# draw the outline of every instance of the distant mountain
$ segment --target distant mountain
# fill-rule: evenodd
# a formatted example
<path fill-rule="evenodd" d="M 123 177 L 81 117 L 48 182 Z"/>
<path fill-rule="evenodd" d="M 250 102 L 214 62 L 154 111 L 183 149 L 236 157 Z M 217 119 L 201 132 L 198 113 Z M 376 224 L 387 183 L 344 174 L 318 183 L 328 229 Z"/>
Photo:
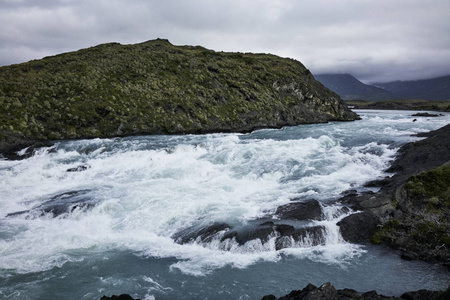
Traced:
<path fill-rule="evenodd" d="M 387 91 L 381 88 L 370 85 L 365 84 L 360 81 L 353 76 L 349 74 L 320 74 L 313 76 L 326 87 L 340 95 L 343 100 L 366 100 L 375 101 L 395 99 L 399 98 L 398 96 Z"/>
<path fill-rule="evenodd" d="M 424 80 L 408 81 L 399 81 L 380 83 L 373 83 L 373 85 L 384 89 L 389 92 L 397 95 L 401 98 L 407 98 L 429 100 L 446 100 L 450 99 L 450 75 L 431 79 Z M 322 80 L 315 77 L 320 81 Z"/>

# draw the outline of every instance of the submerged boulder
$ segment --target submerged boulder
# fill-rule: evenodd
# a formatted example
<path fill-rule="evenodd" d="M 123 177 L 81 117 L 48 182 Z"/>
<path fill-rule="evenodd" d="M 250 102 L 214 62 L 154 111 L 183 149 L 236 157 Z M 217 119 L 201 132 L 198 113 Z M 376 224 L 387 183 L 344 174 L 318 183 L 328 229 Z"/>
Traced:
<path fill-rule="evenodd" d="M 176 242 L 180 244 L 184 244 L 192 242 L 199 242 L 206 243 L 210 242 L 215 238 L 217 238 L 219 234 L 227 231 L 233 227 L 225 223 L 216 223 L 203 227 L 193 226 L 185 229 L 176 233 L 172 237 Z"/>
<path fill-rule="evenodd" d="M 324 226 L 310 226 L 296 227 L 290 224 L 276 223 L 269 221 L 258 224 L 249 224 L 235 228 L 225 223 L 217 223 L 203 227 L 198 225 L 187 228 L 178 232 L 172 236 L 175 242 L 182 244 L 193 243 L 209 243 L 216 239 L 224 244 L 225 250 L 228 242 L 233 241 L 241 246 L 251 241 L 258 240 L 263 244 L 274 238 L 275 240 L 275 250 L 293 247 L 295 243 L 301 246 L 309 247 L 325 243 L 325 236 L 326 232 Z"/>
<path fill-rule="evenodd" d="M 105 296 L 101 297 L 100 300 L 141 300 L 136 298 L 133 298 L 131 295 L 127 294 L 122 294 L 118 296 L 116 295 L 112 295 L 111 297 Z"/>
<path fill-rule="evenodd" d="M 280 206 L 276 209 L 275 215 L 282 219 L 290 219 L 302 221 L 305 220 L 323 220 L 322 208 L 320 204 L 317 200 L 310 200 L 303 202 L 295 202 Z"/>
<path fill-rule="evenodd" d="M 70 168 L 65 171 L 70 172 L 79 172 L 84 171 L 92 167 L 88 164 L 81 164 L 76 167 Z"/>
<path fill-rule="evenodd" d="M 95 206 L 96 202 L 94 198 L 90 194 L 91 190 L 77 190 L 75 191 L 70 191 L 55 195 L 50 197 L 50 199 L 39 205 L 29 210 L 21 211 L 8 214 L 7 217 L 12 217 L 21 215 L 25 215 L 27 219 L 32 219 L 46 215 L 50 214 L 52 217 L 56 217 L 73 212 L 77 209 L 80 210 L 85 210 L 90 209 Z"/>

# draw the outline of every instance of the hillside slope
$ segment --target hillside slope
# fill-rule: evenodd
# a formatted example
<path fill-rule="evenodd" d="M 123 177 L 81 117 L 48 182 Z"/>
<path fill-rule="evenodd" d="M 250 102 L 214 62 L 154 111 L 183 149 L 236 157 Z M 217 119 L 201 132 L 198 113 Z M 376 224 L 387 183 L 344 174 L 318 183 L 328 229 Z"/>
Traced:
<path fill-rule="evenodd" d="M 339 97 L 314 79 L 310 72 L 298 61 L 266 54 L 232 53 L 216 52 L 197 46 L 174 46 L 166 40 L 159 39 L 133 45 L 107 44 L 20 64 L 0 68 L 0 149 L 19 141 L 104 137 L 139 134 L 160 134 L 226 132 L 244 132 L 264 127 L 273 127 L 340 120 L 345 121 L 358 119 L 357 115 L 348 109 Z"/>

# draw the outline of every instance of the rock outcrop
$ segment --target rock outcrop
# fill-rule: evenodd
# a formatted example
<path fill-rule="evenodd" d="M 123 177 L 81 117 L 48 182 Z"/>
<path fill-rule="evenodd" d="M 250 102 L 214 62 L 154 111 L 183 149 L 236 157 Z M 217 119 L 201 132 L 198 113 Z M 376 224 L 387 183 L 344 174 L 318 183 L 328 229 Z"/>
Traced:
<path fill-rule="evenodd" d="M 400 149 L 397 157 L 388 171 L 396 174 L 392 177 L 378 182 L 381 189 L 377 194 L 353 195 L 348 195 L 341 200 L 346 203 L 363 212 L 346 217 L 339 223 L 342 234 L 345 239 L 352 242 L 363 242 L 369 239 L 376 244 L 384 244 L 400 250 L 404 259 L 420 259 L 428 261 L 439 261 L 450 266 L 450 124 L 435 131 L 420 135 L 428 137 L 426 139 L 405 145 Z M 377 184 L 372 182 L 372 186 Z"/>
<path fill-rule="evenodd" d="M 41 204 L 29 210 L 15 212 L 13 213 L 7 214 L 7 217 L 12 217 L 21 216 L 27 219 L 34 219 L 46 215 L 49 217 L 61 217 L 66 216 L 76 210 L 80 210 L 85 211 L 93 208 L 97 202 L 90 194 L 91 190 L 79 190 L 69 191 L 59 194 L 51 196 Z"/>
<path fill-rule="evenodd" d="M 281 219 L 304 220 L 323 220 L 323 215 L 322 208 L 320 204 L 317 200 L 311 200 L 303 202 L 294 202 L 284 205 L 278 207 L 275 214 Z"/>
<path fill-rule="evenodd" d="M 131 296 L 132 295 L 126 294 L 123 294 L 119 295 L 112 295 L 111 297 L 105 296 L 101 297 L 100 300 L 139 300 L 141 299 L 136 299 Z"/>
<path fill-rule="evenodd" d="M 312 284 L 309 284 L 301 290 L 295 290 L 286 295 L 279 298 L 273 295 L 266 295 L 261 300 L 338 300 L 348 299 L 369 300 L 376 300 L 381 299 L 386 300 L 390 299 L 395 300 L 405 299 L 410 300 L 445 300 L 450 298 L 450 288 L 445 291 L 438 291 L 422 290 L 404 293 L 399 297 L 391 297 L 378 294 L 376 291 L 371 291 L 363 293 L 347 288 L 338 290 L 329 282 L 317 287 Z"/>
<path fill-rule="evenodd" d="M 219 241 L 219 247 L 223 250 L 228 250 L 233 244 L 237 244 L 241 246 L 252 241 L 264 244 L 270 240 L 274 239 L 275 250 L 293 247 L 295 245 L 299 245 L 308 247 L 326 244 L 326 239 L 327 231 L 325 227 L 310 221 L 319 221 L 325 219 L 323 209 L 320 203 L 316 200 L 310 200 L 302 202 L 293 200 L 291 203 L 279 206 L 273 214 L 268 214 L 263 218 L 254 220 L 243 225 L 238 225 L 234 227 L 225 223 L 204 224 L 200 223 L 184 229 L 174 234 L 172 237 L 174 241 L 180 244 L 196 243 L 201 244 L 210 243 L 214 240 Z M 336 217 L 344 215 L 349 212 L 348 208 L 343 207 L 335 212 Z"/>
<path fill-rule="evenodd" d="M 314 79 L 310 72 L 298 61 L 267 54 L 235 53 L 216 52 L 199 46 L 174 46 L 166 40 L 160 39 L 134 45 L 106 44 L 25 63 L 0 68 L 0 153 L 12 146 L 33 140 L 47 140 L 104 137 L 145 134 L 169 134 L 227 132 L 246 132 L 261 128 L 271 128 L 308 123 L 327 122 L 333 120 L 347 121 L 358 119 L 357 115 L 347 108 L 339 96 Z"/>

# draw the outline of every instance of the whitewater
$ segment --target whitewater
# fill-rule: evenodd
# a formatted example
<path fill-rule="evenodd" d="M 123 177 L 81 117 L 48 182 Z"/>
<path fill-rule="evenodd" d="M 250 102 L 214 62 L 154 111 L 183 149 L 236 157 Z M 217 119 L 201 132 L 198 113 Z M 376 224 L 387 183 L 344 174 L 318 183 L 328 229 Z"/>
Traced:
<path fill-rule="evenodd" d="M 309 283 L 317 285 L 330 281 L 337 288 L 347 287 L 362 291 L 376 290 L 384 295 L 399 295 L 406 291 L 422 289 L 445 289 L 450 281 L 449 272 L 438 265 L 415 261 L 401 261 L 396 253 L 380 246 L 354 244 L 343 241 L 336 223 L 352 212 L 337 201 L 346 190 L 377 192 L 376 188 L 363 187 L 366 182 L 393 175 L 385 172 L 402 144 L 419 140 L 414 134 L 437 129 L 450 123 L 450 113 L 433 118 L 412 117 L 412 111 L 380 111 L 356 110 L 363 120 L 352 122 L 334 122 L 256 131 L 248 134 L 219 133 L 202 135 L 142 136 L 102 139 L 59 141 L 52 146 L 39 149 L 31 157 L 16 161 L 0 159 L 0 299 L 99 299 L 104 295 L 128 293 L 139 299 L 258 299 L 267 294 L 284 295 Z M 323 211 L 323 219 L 291 223 L 298 228 L 320 226 L 323 230 L 323 238 L 317 243 L 308 235 L 301 240 L 285 239 L 282 247 L 277 246 L 278 237 L 276 231 L 265 240 L 256 239 L 240 242 L 227 233 L 265 222 L 280 222 L 275 213 L 278 207 L 292 202 L 305 202 L 313 199 L 318 200 Z M 208 239 L 188 235 L 214 224 L 227 224 Z"/>

